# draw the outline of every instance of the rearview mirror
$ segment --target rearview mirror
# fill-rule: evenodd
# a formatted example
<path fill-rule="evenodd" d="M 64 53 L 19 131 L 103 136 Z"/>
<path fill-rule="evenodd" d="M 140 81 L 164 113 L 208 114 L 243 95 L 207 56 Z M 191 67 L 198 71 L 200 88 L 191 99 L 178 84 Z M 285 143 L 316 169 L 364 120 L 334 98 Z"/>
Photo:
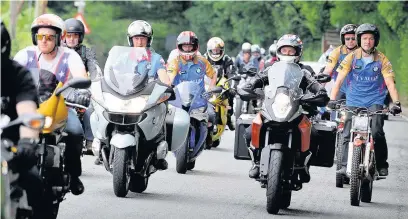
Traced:
<path fill-rule="evenodd" d="M 20 116 L 16 119 L 10 122 L 6 125 L 0 129 L 4 129 L 12 126 L 24 124 L 23 125 L 29 128 L 37 130 L 41 130 L 44 126 L 45 121 L 45 117 L 43 115 L 35 113 L 27 113 L 29 114 L 24 114 Z"/>

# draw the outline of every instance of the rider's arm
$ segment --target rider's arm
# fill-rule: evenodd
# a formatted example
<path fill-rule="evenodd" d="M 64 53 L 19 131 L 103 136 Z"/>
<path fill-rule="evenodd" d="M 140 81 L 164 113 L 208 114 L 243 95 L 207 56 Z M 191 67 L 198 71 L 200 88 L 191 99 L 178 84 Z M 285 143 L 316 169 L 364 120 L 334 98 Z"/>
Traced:
<path fill-rule="evenodd" d="M 347 55 L 343 61 L 342 61 L 337 69 L 338 75 L 335 83 L 332 89 L 330 97 L 331 100 L 336 100 L 336 97 L 340 89 L 343 82 L 351 70 L 351 66 L 353 59 L 354 53 L 351 53 Z"/>
<path fill-rule="evenodd" d="M 211 78 L 211 80 L 209 86 L 210 89 L 214 87 L 216 84 L 217 78 L 213 68 L 210 63 L 209 63 L 207 59 L 204 58 L 200 59 L 204 62 L 206 70 L 206 76 L 210 78 Z"/>
<path fill-rule="evenodd" d="M 159 61 L 154 64 L 156 64 L 156 68 L 154 69 L 158 69 L 157 72 L 158 77 L 160 81 L 168 85 L 171 85 L 169 77 L 166 72 L 165 65 L 165 63 L 161 55 Z"/>
<path fill-rule="evenodd" d="M 14 85 L 17 92 L 16 97 L 16 110 L 18 115 L 20 116 L 24 114 L 29 114 L 36 113 L 38 100 L 37 97 L 37 90 L 33 80 L 30 72 L 22 66 L 17 63 L 13 61 L 12 66 L 16 73 L 17 73 L 16 77 L 17 77 L 16 84 Z M 28 128 L 24 126 L 20 126 L 20 138 L 38 139 L 39 135 L 39 131 Z"/>
<path fill-rule="evenodd" d="M 335 69 L 334 69 L 336 65 L 339 60 L 340 54 L 340 48 L 342 47 L 338 47 L 330 53 L 330 55 L 327 60 L 327 63 L 323 72 L 323 74 L 327 74 L 331 76 L 332 76 L 332 74 Z"/>
<path fill-rule="evenodd" d="M 66 52 L 67 51 L 69 51 L 70 54 L 68 58 L 68 66 L 70 70 L 70 74 L 75 78 L 75 77 L 88 78 L 85 68 L 85 67 L 81 58 L 74 50 L 71 50 L 67 48 Z M 65 46 L 64 48 L 66 48 Z"/>
<path fill-rule="evenodd" d="M 99 64 L 96 58 L 96 53 L 90 48 L 86 48 L 87 70 L 88 69 L 90 76 L 91 80 L 93 80 L 97 78 L 100 78 L 102 75 L 101 68 L 100 70 Z"/>
<path fill-rule="evenodd" d="M 167 73 L 169 80 L 170 84 L 173 84 L 173 82 L 178 73 L 178 58 L 176 57 L 168 61 L 167 69 Z"/>
<path fill-rule="evenodd" d="M 382 68 L 381 72 L 384 78 L 385 82 L 386 85 L 390 93 L 391 99 L 392 97 L 393 102 L 399 101 L 399 97 L 395 84 L 395 75 L 390 62 L 387 57 L 383 56 L 385 55 L 380 55 L 381 60 L 382 64 Z"/>

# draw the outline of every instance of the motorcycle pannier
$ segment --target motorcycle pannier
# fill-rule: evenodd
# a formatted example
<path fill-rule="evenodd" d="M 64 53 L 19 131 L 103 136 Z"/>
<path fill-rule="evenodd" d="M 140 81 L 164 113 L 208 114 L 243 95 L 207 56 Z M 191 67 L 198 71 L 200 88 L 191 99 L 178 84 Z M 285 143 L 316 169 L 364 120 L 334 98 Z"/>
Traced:
<path fill-rule="evenodd" d="M 313 153 L 310 162 L 312 166 L 327 167 L 332 167 L 334 162 L 334 154 L 336 150 L 336 123 L 331 121 L 320 120 L 313 123 L 313 128 L 312 135 L 313 135 L 311 144 L 310 144 L 312 152 Z"/>
<path fill-rule="evenodd" d="M 310 162 L 312 166 L 328 167 L 332 167 L 334 163 L 335 148 L 336 136 L 336 123 L 331 121 L 321 120 L 319 121 L 315 121 L 313 124 L 311 143 L 311 148 L 312 156 Z"/>
<path fill-rule="evenodd" d="M 244 137 L 245 129 L 251 125 L 254 118 L 255 118 L 256 114 L 242 114 L 238 119 L 236 123 L 235 137 L 234 152 L 234 158 L 240 160 L 249 160 L 251 159 L 246 145 Z"/>

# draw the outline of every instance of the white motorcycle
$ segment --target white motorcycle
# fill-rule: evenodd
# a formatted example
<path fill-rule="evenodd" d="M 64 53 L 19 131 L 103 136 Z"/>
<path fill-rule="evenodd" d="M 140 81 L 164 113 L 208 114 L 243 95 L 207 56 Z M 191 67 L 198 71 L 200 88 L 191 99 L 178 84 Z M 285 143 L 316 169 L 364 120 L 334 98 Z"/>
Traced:
<path fill-rule="evenodd" d="M 115 46 L 110 50 L 104 71 L 104 76 L 98 81 L 94 81 L 91 87 L 93 105 L 95 110 L 91 116 L 91 127 L 94 135 L 93 150 L 96 155 L 101 155 L 106 170 L 113 174 L 113 187 L 115 195 L 119 197 L 125 197 L 129 191 L 140 193 L 146 189 L 150 175 L 157 171 L 156 165 L 157 161 L 166 157 L 168 150 L 176 150 L 185 143 L 189 128 L 189 115 L 181 109 L 174 112 L 175 116 L 166 127 L 167 101 L 174 99 L 174 92 L 172 88 L 157 81 L 149 82 L 148 74 L 151 69 L 150 59 L 145 48 Z M 168 133 L 173 135 L 170 141 Z"/>

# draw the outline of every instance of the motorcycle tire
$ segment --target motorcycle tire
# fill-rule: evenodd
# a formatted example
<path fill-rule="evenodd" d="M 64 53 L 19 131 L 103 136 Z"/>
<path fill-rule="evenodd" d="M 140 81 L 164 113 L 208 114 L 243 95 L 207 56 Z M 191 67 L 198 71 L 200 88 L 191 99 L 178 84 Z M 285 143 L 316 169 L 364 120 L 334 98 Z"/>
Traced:
<path fill-rule="evenodd" d="M 186 141 L 186 144 L 180 148 L 180 149 L 175 152 L 176 158 L 176 169 L 177 173 L 181 174 L 185 174 L 187 170 L 188 159 L 189 145 L 189 141 Z M 188 139 L 190 139 L 189 136 Z"/>
<path fill-rule="evenodd" d="M 360 173 L 361 153 L 361 147 L 354 147 L 353 152 L 351 173 L 350 182 L 350 202 L 352 206 L 359 206 L 360 202 L 361 195 L 360 191 L 361 187 L 361 181 L 360 177 L 361 173 Z"/>
<path fill-rule="evenodd" d="M 149 179 L 149 177 L 144 177 L 135 174 L 131 177 L 129 189 L 131 192 L 140 193 L 144 192 L 147 188 Z"/>
<path fill-rule="evenodd" d="M 216 148 L 217 147 L 219 146 L 220 142 L 219 138 L 218 140 L 214 141 L 213 142 L 212 147 Z"/>
<path fill-rule="evenodd" d="M 370 203 L 372 198 L 373 181 L 366 181 L 362 183 L 361 190 L 361 201 L 366 203 Z"/>
<path fill-rule="evenodd" d="M 128 164 L 128 154 L 126 148 L 123 149 L 119 148 L 114 148 L 113 167 L 113 186 L 114 192 L 117 197 L 125 197 L 127 194 L 129 190 L 130 178 L 130 174 Z"/>
<path fill-rule="evenodd" d="M 342 168 L 343 144 L 343 137 L 342 133 L 337 133 L 337 138 L 336 142 L 337 146 L 336 155 L 337 160 L 336 163 L 336 170 L 340 170 Z M 343 188 L 344 178 L 345 178 L 342 174 L 336 173 L 336 187 L 339 188 Z"/>
<path fill-rule="evenodd" d="M 282 176 L 283 152 L 281 151 L 275 150 L 271 152 L 267 177 L 267 190 L 266 188 L 267 204 L 266 209 L 269 214 L 277 214 L 281 208 L 282 196 Z"/>

